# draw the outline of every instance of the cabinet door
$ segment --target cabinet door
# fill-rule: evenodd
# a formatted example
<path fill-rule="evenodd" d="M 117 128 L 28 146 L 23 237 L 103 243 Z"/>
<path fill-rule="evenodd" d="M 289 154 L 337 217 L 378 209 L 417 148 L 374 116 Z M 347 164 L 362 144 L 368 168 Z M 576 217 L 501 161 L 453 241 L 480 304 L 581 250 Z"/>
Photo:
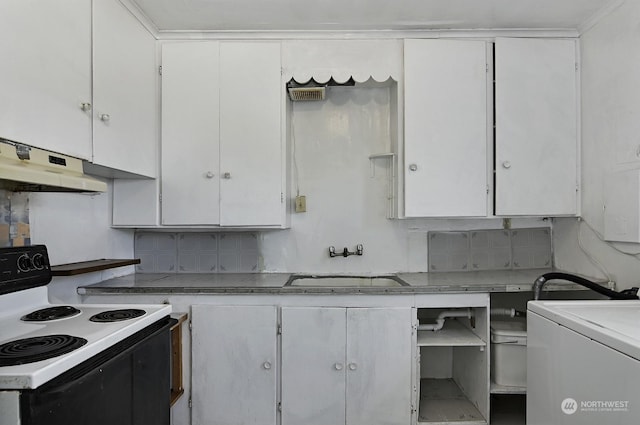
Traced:
<path fill-rule="evenodd" d="M 128 10 L 118 0 L 93 0 L 93 93 L 94 97 L 93 154 L 93 163 L 115 169 L 150 177 L 156 177 L 158 142 L 158 108 L 157 87 L 158 69 L 156 61 L 156 40 Z"/>
<path fill-rule="evenodd" d="M 1 0 L 0 5 L 0 56 L 4 62 L 0 69 L 1 102 L 0 107 L 0 137 L 84 159 L 91 159 L 91 112 L 80 109 L 83 102 L 89 109 L 91 104 L 91 3 L 85 0 L 44 1 L 28 0 Z"/>
<path fill-rule="evenodd" d="M 282 97 L 284 89 L 281 74 L 281 55 L 279 42 L 223 42 L 220 46 L 220 151 L 222 179 L 220 183 L 220 224 L 224 226 L 265 225 L 279 225 L 283 222 L 282 154 L 281 119 Z"/>
<path fill-rule="evenodd" d="M 345 368 L 346 332 L 346 310 L 342 308 L 282 308 L 282 425 L 334 425 L 345 424 Z"/>
<path fill-rule="evenodd" d="M 495 43 L 496 180 L 496 215 L 575 215 L 577 211 L 577 142 L 577 98 L 575 41 L 569 40 L 514 39 L 498 39 Z"/>
<path fill-rule="evenodd" d="M 405 40 L 404 48 L 405 88 L 405 137 L 404 146 L 405 216 L 412 217 L 486 216 L 488 212 L 487 131 L 487 43 L 480 41 L 438 40 Z"/>
<path fill-rule="evenodd" d="M 162 45 L 162 157 L 161 161 L 162 183 L 162 225 L 206 225 L 219 224 L 219 43 L 214 41 L 204 42 L 169 42 Z"/>
<path fill-rule="evenodd" d="M 239 425 L 276 425 L 276 387 L 277 363 L 276 352 L 277 314 L 275 306 L 225 306 L 193 305 L 192 310 L 192 398 L 193 405 L 192 416 L 193 424 Z"/>
<path fill-rule="evenodd" d="M 349 308 L 347 312 L 347 345 L 346 424 L 351 425 L 407 425 L 411 423 L 412 405 L 412 360 L 411 356 L 412 336 L 411 308 Z"/>

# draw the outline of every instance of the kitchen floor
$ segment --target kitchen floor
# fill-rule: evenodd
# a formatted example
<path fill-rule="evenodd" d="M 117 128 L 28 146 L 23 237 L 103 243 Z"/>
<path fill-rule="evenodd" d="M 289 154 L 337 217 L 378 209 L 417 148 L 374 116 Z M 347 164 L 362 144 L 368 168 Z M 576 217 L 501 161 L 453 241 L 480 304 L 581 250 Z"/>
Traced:
<path fill-rule="evenodd" d="M 525 425 L 526 421 L 526 395 L 511 395 L 497 394 L 491 396 L 491 425 Z"/>

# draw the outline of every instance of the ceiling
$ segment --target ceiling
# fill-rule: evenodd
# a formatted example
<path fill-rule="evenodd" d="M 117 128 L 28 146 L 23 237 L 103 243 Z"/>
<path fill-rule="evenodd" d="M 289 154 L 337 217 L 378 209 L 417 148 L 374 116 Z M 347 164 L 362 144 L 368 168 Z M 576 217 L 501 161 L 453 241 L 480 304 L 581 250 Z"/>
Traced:
<path fill-rule="evenodd" d="M 160 31 L 340 31 L 375 30 L 484 29 L 537 29 L 572 30 L 577 29 L 609 4 L 613 0 L 130 0 L 135 3 Z"/>

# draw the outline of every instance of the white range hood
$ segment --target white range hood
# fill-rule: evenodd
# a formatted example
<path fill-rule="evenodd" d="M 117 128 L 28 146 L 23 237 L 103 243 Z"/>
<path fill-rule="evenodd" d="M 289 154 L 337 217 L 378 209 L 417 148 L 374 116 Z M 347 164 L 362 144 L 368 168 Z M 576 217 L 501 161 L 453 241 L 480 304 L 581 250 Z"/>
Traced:
<path fill-rule="evenodd" d="M 0 139 L 0 189 L 25 192 L 104 192 L 108 189 L 105 182 L 84 175 L 82 161 L 75 158 Z"/>

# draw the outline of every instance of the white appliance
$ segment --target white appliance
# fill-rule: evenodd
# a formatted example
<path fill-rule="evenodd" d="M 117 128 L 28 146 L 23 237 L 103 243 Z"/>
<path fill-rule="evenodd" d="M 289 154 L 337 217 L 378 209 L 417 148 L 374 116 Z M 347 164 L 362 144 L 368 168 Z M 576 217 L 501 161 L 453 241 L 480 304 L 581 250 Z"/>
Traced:
<path fill-rule="evenodd" d="M 155 411 L 162 413 L 161 419 L 153 423 L 168 423 L 169 393 L 169 347 L 170 305 L 108 304 L 55 305 L 49 303 L 46 284 L 52 279 L 46 247 L 0 248 L 0 425 L 31 425 L 67 423 L 139 423 L 146 413 L 139 394 L 160 381 L 159 398 L 153 399 Z M 109 416 L 110 412 L 121 413 L 124 418 Z M 143 405 L 141 410 L 135 412 L 134 404 Z"/>
<path fill-rule="evenodd" d="M 628 425 L 640 423 L 640 301 L 608 301 L 533 301 L 528 304 L 527 325 L 528 329 L 527 354 L 527 425 Z"/>

